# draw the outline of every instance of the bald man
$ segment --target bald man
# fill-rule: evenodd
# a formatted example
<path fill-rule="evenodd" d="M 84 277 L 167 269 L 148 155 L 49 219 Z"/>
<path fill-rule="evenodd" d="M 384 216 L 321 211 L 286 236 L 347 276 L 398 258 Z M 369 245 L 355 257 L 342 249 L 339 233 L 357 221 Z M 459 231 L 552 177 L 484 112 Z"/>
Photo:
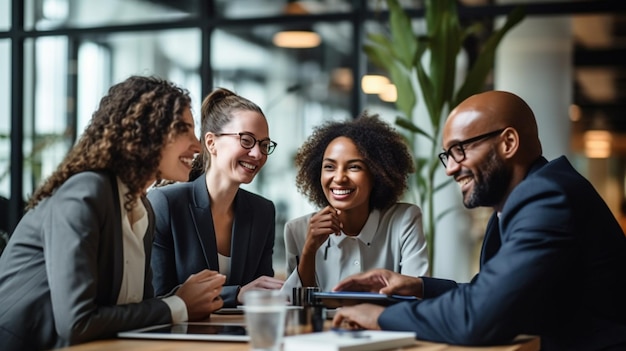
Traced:
<path fill-rule="evenodd" d="M 479 273 L 469 283 L 459 284 L 453 281 L 426 277 L 414 278 L 383 270 L 375 270 L 348 278 L 340 283 L 334 290 L 366 291 L 417 296 L 419 301 L 400 303 L 387 308 L 367 304 L 341 308 L 335 317 L 332 324 L 375 329 L 414 331 L 418 339 L 465 345 L 483 345 L 507 343 L 520 334 L 540 335 L 543 350 L 626 350 L 626 237 L 610 210 L 590 183 L 576 171 L 564 156 L 549 162 L 543 156 L 534 115 L 528 105 L 516 95 L 501 91 L 491 91 L 469 97 L 450 113 L 443 130 L 443 152 L 439 155 L 447 175 L 453 177 L 462 192 L 464 205 L 469 209 L 484 205 L 495 210 L 488 223 L 481 253 Z"/>

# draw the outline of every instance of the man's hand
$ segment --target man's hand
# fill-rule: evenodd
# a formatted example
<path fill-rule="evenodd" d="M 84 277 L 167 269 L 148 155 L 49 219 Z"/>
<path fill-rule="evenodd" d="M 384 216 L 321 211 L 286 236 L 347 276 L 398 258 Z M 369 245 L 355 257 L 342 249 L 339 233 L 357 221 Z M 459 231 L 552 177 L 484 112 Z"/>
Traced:
<path fill-rule="evenodd" d="M 380 327 L 377 322 L 378 318 L 383 311 L 385 307 L 371 304 L 361 304 L 353 306 L 338 308 L 331 325 L 336 328 L 353 329 L 367 329 L 380 330 Z"/>
<path fill-rule="evenodd" d="M 205 320 L 209 317 L 211 313 L 219 309 L 223 306 L 223 301 L 220 296 L 224 282 L 225 284 L 226 277 L 218 272 L 205 269 L 199 273 L 191 275 L 180 287 L 175 293 L 185 302 L 187 309 L 189 321 L 200 321 Z"/>
<path fill-rule="evenodd" d="M 423 283 L 421 278 L 408 276 L 384 269 L 375 269 L 367 272 L 353 275 L 339 282 L 333 289 L 333 291 L 358 291 L 373 292 L 388 295 L 397 294 L 395 295 L 414 296 L 419 298 L 423 298 Z"/>
<path fill-rule="evenodd" d="M 245 292 L 249 290 L 255 289 L 274 290 L 278 290 L 282 288 L 284 281 L 279 279 L 267 276 L 261 276 L 253 281 L 241 287 L 238 294 L 237 299 L 238 303 L 244 303 L 243 298 Z"/>

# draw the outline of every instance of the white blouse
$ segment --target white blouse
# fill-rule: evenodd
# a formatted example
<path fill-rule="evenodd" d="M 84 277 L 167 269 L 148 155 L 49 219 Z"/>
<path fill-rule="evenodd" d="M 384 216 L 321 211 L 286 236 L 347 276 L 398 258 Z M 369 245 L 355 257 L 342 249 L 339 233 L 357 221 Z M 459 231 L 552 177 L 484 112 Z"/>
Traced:
<path fill-rule="evenodd" d="M 385 211 L 375 210 L 371 212 L 361 232 L 356 237 L 348 236 L 343 233 L 339 235 L 331 235 L 327 241 L 320 247 L 316 254 L 316 282 L 322 291 L 329 291 L 344 278 L 354 274 L 363 272 L 376 268 L 382 268 L 412 276 L 425 276 L 428 272 L 428 254 L 422 226 L 422 214 L 420 208 L 414 204 L 402 203 L 396 203 Z M 287 259 L 287 273 L 288 277 L 282 289 L 285 294 L 291 296 L 292 287 L 300 287 L 301 283 L 297 273 L 297 261 L 302 252 L 306 238 L 309 220 L 314 213 L 290 220 L 285 226 L 285 244 Z"/>
<path fill-rule="evenodd" d="M 128 190 L 127 186 L 117 177 L 118 191 L 121 211 L 123 238 L 123 252 L 124 262 L 121 287 L 117 302 L 118 305 L 141 302 L 144 294 L 145 268 L 146 263 L 145 250 L 143 240 L 149 224 L 147 213 L 142 201 L 139 198 L 131 211 L 127 211 L 124 206 L 125 199 L 124 195 Z M 171 312 L 172 322 L 177 323 L 187 321 L 188 317 L 187 309 L 183 300 L 175 294 L 162 299 L 169 307 Z"/>

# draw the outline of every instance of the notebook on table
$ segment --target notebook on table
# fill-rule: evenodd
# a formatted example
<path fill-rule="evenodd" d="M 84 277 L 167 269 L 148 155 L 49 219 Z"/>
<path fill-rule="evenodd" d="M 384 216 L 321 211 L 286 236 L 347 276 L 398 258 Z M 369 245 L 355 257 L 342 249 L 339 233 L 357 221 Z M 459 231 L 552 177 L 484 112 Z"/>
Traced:
<path fill-rule="evenodd" d="M 284 351 L 366 351 L 389 350 L 416 344 L 415 336 L 414 332 L 382 331 L 366 330 L 352 331 L 335 330 L 317 333 L 305 334 L 284 337 Z"/>

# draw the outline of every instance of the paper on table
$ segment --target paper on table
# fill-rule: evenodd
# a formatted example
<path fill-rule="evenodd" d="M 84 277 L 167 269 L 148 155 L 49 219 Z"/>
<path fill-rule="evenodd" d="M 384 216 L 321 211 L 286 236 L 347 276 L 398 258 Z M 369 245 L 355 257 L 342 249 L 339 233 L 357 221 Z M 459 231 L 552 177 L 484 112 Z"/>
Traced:
<path fill-rule="evenodd" d="M 378 331 L 364 330 L 359 332 L 347 331 L 340 332 L 332 331 L 288 336 L 284 338 L 284 351 L 369 351 L 386 350 L 415 344 L 415 334 L 412 332 Z"/>

